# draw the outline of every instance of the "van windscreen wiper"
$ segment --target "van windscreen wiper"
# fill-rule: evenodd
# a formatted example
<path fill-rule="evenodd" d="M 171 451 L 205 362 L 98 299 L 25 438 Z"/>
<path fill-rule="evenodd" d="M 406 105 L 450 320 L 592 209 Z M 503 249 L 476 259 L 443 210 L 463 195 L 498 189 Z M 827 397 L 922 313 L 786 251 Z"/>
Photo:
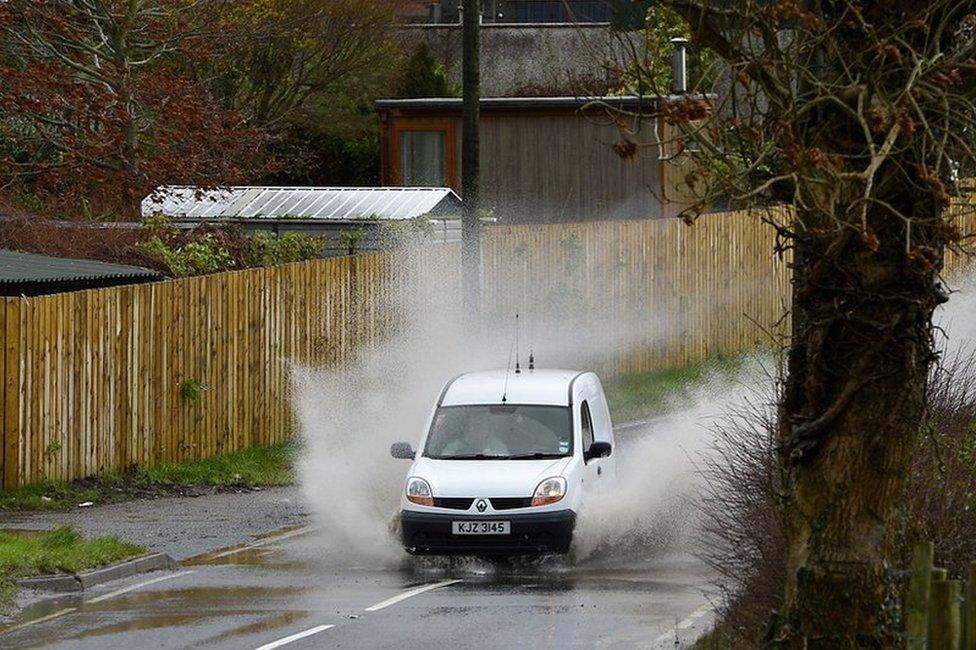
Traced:
<path fill-rule="evenodd" d="M 510 459 L 516 460 L 523 459 L 536 459 L 559 458 L 565 457 L 568 454 L 548 452 L 529 452 L 527 453 L 515 454 L 507 457 Z"/>
<path fill-rule="evenodd" d="M 463 454 L 443 456 L 431 456 L 435 459 L 454 460 L 491 460 L 508 459 L 512 457 L 505 455 L 491 455 L 480 453 L 475 454 Z"/>

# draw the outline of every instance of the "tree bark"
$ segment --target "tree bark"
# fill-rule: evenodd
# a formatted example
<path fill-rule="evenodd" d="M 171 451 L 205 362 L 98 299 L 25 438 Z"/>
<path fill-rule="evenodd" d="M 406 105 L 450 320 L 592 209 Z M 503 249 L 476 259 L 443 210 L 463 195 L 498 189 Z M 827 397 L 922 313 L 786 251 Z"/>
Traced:
<path fill-rule="evenodd" d="M 884 216 L 874 219 L 880 244 L 875 252 L 851 229 L 810 227 L 816 216 L 799 214 L 809 226 L 801 232 L 794 276 L 793 334 L 780 421 L 781 453 L 791 481 L 785 513 L 789 545 L 785 599 L 773 641 L 788 647 L 887 647 L 898 639 L 896 578 L 887 559 L 893 557 L 900 524 L 899 514 L 910 461 L 924 411 L 926 382 L 932 360 L 931 324 L 934 308 L 945 299 L 937 280 L 945 247 L 924 225 L 915 230 L 916 243 L 932 244 L 925 260 L 907 259 L 905 229 Z M 914 212 L 920 223 L 936 223 L 942 211 L 934 207 L 928 215 L 921 214 Z"/>

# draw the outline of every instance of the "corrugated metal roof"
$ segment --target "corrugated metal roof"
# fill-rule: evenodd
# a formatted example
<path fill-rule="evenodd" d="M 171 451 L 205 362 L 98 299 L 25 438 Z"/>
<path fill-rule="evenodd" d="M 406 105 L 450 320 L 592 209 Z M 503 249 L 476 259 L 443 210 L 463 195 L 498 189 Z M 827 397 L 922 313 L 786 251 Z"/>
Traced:
<path fill-rule="evenodd" d="M 650 95 L 642 96 L 631 95 L 578 97 L 570 96 L 526 97 L 484 97 L 480 99 L 480 109 L 485 110 L 562 110 L 573 111 L 588 107 L 605 106 L 630 110 L 641 108 L 654 108 L 660 103 L 673 102 L 692 97 L 704 97 L 700 95 L 679 95 L 657 96 Z M 424 98 L 381 99 L 374 102 L 378 109 L 391 109 L 460 110 L 463 102 L 462 98 L 444 97 Z"/>
<path fill-rule="evenodd" d="M 140 267 L 112 264 L 89 260 L 61 258 L 0 249 L 0 283 L 59 282 L 139 278 L 161 278 L 161 274 L 153 270 Z"/>
<path fill-rule="evenodd" d="M 206 220 L 245 218 L 293 218 L 335 220 L 350 220 L 370 218 L 389 220 L 408 219 L 426 214 L 459 216 L 460 198 L 449 188 L 384 187 L 380 188 L 346 187 L 231 187 L 205 191 L 190 186 L 164 186 L 142 201 L 142 216 L 161 213 L 170 217 Z"/>

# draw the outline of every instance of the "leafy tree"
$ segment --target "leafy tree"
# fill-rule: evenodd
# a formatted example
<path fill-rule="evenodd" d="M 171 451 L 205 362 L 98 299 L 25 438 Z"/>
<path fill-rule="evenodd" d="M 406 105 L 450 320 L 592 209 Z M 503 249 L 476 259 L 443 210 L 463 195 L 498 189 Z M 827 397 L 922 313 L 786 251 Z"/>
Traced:
<path fill-rule="evenodd" d="M 460 95 L 458 87 L 449 84 L 444 68 L 434 60 L 429 47 L 426 42 L 421 42 L 407 64 L 397 96 L 408 98 L 439 97 L 451 97 Z"/>
<path fill-rule="evenodd" d="M 261 182 L 327 185 L 375 185 L 379 179 L 378 125 L 372 100 L 388 95 L 402 65 L 403 55 L 396 26 L 395 3 L 379 0 L 245 0 L 228 4 L 218 19 L 229 43 L 213 61 L 212 84 L 229 106 L 245 115 L 250 123 L 268 133 L 275 166 Z"/>
<path fill-rule="evenodd" d="M 686 22 L 671 8 L 660 4 L 647 9 L 645 27 L 640 33 L 643 37 L 643 50 L 634 50 L 631 31 L 620 34 L 622 45 L 634 54 L 624 74 L 622 93 L 641 95 L 669 95 L 673 87 L 673 65 L 672 58 L 674 47 L 671 40 L 675 38 L 689 38 L 693 35 Z M 707 48 L 691 47 L 688 59 L 688 82 L 690 87 L 709 88 L 716 82 L 715 53 Z"/>
<path fill-rule="evenodd" d="M 760 211 L 779 235 L 779 251 L 792 253 L 793 282 L 792 333 L 778 427 L 780 462 L 788 481 L 783 499 L 789 547 L 785 601 L 771 628 L 769 643 L 792 647 L 889 647 L 901 644 L 897 607 L 898 577 L 891 565 L 903 515 L 905 482 L 926 404 L 926 381 L 937 355 L 933 345 L 932 311 L 949 297 L 939 278 L 947 246 L 958 246 L 963 238 L 952 217 L 963 205 L 958 170 L 973 170 L 973 122 L 976 117 L 976 3 L 951 0 L 864 2 L 853 0 L 661 0 L 684 19 L 694 40 L 720 57 L 728 68 L 730 84 L 717 108 L 694 96 L 665 108 L 665 117 L 678 132 L 675 149 L 693 138 L 700 146 L 686 149 L 686 185 L 696 198 L 684 216 L 689 223 L 717 200 Z M 764 208 L 786 203 L 794 207 L 792 218 Z"/>
<path fill-rule="evenodd" d="M 83 199 L 99 212 L 112 207 L 134 214 L 142 197 L 164 182 L 214 183 L 231 182 L 254 166 L 260 138 L 234 112 L 221 110 L 197 81 L 186 72 L 186 63 L 205 50 L 201 22 L 212 2 L 201 0 L 7 0 L 0 9 L 0 107 L 0 185 L 19 186 L 55 205 L 73 211 Z"/>
<path fill-rule="evenodd" d="M 221 87 L 232 105 L 260 125 L 272 128 L 302 120 L 309 106 L 322 106 L 350 96 L 361 97 L 365 88 L 388 82 L 399 63 L 399 47 L 395 37 L 396 3 L 371 0 L 244 0 L 228 5 L 220 20 L 237 42 L 217 64 Z"/>

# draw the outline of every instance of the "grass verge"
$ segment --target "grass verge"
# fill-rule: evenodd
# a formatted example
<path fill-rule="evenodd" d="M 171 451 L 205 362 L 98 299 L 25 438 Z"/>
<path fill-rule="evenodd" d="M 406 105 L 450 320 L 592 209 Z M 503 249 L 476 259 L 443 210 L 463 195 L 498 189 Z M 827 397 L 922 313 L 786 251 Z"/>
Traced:
<path fill-rule="evenodd" d="M 612 378 L 603 383 L 614 421 L 618 423 L 641 419 L 662 414 L 686 404 L 691 400 L 694 390 L 710 377 L 729 377 L 741 368 L 743 361 L 741 357 L 728 357 L 716 356 L 698 364 L 620 376 Z"/>
<path fill-rule="evenodd" d="M 16 580 L 36 576 L 61 573 L 73 573 L 114 563 L 125 559 L 143 554 L 145 549 L 139 546 L 125 543 L 111 536 L 85 540 L 71 528 L 61 527 L 48 532 L 30 533 L 0 532 L 0 613 L 9 612 L 16 589 Z"/>
<path fill-rule="evenodd" d="M 196 462 L 160 465 L 142 470 L 136 475 L 136 481 L 146 484 L 162 484 L 217 487 L 238 486 L 244 487 L 292 485 L 295 481 L 293 463 L 294 445 L 289 442 L 270 446 L 258 447 L 219 455 Z"/>
<path fill-rule="evenodd" d="M 112 475 L 69 482 L 46 481 L 8 490 L 0 490 L 0 510 L 58 510 L 76 507 L 83 503 L 102 504 L 142 497 L 176 496 L 192 492 L 194 488 L 211 488 L 219 490 L 288 485 L 295 483 L 293 463 L 295 445 L 290 442 L 222 454 L 207 459 L 177 464 L 166 464 L 140 470 L 125 476 Z"/>

